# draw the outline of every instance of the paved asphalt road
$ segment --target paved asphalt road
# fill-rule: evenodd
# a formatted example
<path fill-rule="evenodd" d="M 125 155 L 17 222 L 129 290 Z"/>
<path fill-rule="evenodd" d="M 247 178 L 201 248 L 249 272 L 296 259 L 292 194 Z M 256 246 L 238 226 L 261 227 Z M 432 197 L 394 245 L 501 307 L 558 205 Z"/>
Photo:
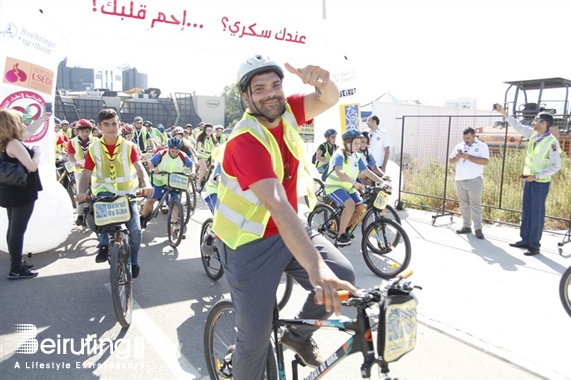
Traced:
<path fill-rule="evenodd" d="M 95 263 L 95 235 L 89 231 L 74 228 L 68 239 L 56 249 L 36 255 L 32 260 L 41 275 L 33 280 L 8 281 L 9 259 L 7 253 L 1 253 L 0 266 L 0 379 L 208 379 L 203 357 L 203 328 L 209 308 L 219 299 L 228 295 L 228 287 L 224 279 L 214 282 L 205 275 L 198 251 L 199 224 L 210 215 L 203 203 L 199 201 L 198 209 L 189 225 L 186 240 L 175 250 L 167 244 L 164 217 L 152 221 L 144 234 L 140 257 L 141 275 L 134 283 L 136 307 L 131 328 L 121 329 L 115 318 L 109 288 L 109 265 Z M 472 236 L 457 236 L 453 231 L 457 226 L 442 218 L 432 227 L 429 213 L 405 209 L 401 214 L 404 226 L 412 240 L 414 280 L 425 289 L 419 292 L 419 324 L 416 350 L 391 365 L 391 374 L 400 378 L 417 379 L 571 379 L 569 348 L 571 322 L 558 303 L 555 284 L 569 262 L 551 246 L 539 257 L 525 258 L 519 250 L 507 247 L 507 242 L 517 238 L 517 231 L 506 227 L 490 227 L 484 230 L 488 239 L 480 242 Z M 17 354 L 19 335 L 15 331 L 14 324 L 31 324 L 37 328 L 37 340 L 49 351 L 53 340 L 53 353 Z M 365 288 L 382 282 L 364 264 L 359 248 L 357 244 L 342 250 L 356 267 L 358 285 Z M 327 377 L 333 379 L 359 379 L 359 359 L 356 355 L 337 366 Z M 324 351 L 335 348 L 348 337 L 336 331 L 319 331 L 315 337 Z M 297 284 L 284 313 L 293 315 L 306 295 Z M 79 352 L 79 341 L 95 340 L 107 342 L 92 355 Z M 66 341 L 76 352 L 63 352 Z M 552 246 L 561 238 L 553 236 L 547 239 Z"/>

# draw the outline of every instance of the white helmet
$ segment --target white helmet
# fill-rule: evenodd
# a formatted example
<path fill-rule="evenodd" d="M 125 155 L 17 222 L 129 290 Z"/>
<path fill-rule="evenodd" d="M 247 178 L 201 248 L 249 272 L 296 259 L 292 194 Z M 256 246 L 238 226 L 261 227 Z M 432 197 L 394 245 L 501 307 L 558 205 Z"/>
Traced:
<path fill-rule="evenodd" d="M 258 54 L 248 59 L 243 63 L 241 65 L 238 72 L 238 81 L 237 85 L 241 93 L 246 89 L 249 84 L 252 77 L 263 72 L 274 71 L 282 80 L 284 76 L 283 69 L 274 61 L 268 59 L 270 58 L 265 58 Z"/>
<path fill-rule="evenodd" d="M 178 126 L 172 129 L 172 136 L 174 136 L 178 134 L 184 134 L 184 131 L 182 127 Z"/>

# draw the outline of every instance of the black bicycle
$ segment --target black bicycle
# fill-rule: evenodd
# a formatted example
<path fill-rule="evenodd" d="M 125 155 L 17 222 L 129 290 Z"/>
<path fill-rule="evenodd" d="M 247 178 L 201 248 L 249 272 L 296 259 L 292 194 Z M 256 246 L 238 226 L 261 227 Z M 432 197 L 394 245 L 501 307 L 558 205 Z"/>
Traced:
<path fill-rule="evenodd" d="M 190 218 L 190 212 L 191 203 L 188 194 L 190 183 L 190 177 L 184 173 L 173 173 L 161 172 L 157 174 L 166 176 L 166 182 L 164 194 L 159 201 L 155 203 L 153 209 L 147 217 L 147 221 L 157 217 L 160 210 L 165 210 L 167 214 L 167 235 L 169 240 L 169 244 L 174 247 L 178 246 L 183 238 L 186 230 L 187 217 Z M 183 205 L 181 197 L 184 194 L 186 198 L 185 201 L 186 211 Z M 141 213 L 145 202 L 141 202 L 139 205 Z M 153 172 L 151 175 L 151 181 L 154 174 Z"/>
<path fill-rule="evenodd" d="M 399 215 L 393 207 L 387 204 L 381 209 L 379 209 L 372 207 L 377 196 L 382 187 L 376 186 L 367 186 L 361 195 L 365 204 L 367 205 L 367 210 L 361 221 L 362 233 L 364 233 L 367 226 L 378 218 L 382 217 L 391 219 L 400 224 L 402 223 Z M 318 204 L 321 203 L 331 206 L 333 208 L 337 208 L 335 202 L 325 194 L 325 185 L 319 178 L 313 178 L 314 190 Z M 306 205 L 310 203 L 305 195 Z"/>
<path fill-rule="evenodd" d="M 195 182 L 196 182 L 195 186 L 196 190 L 200 193 L 203 191 L 207 181 L 208 181 L 214 170 L 214 166 L 212 164 L 212 158 L 207 158 L 209 159 L 205 160 L 207 168 L 206 173 L 200 181 L 198 181 L 198 174 L 195 178 Z"/>
<path fill-rule="evenodd" d="M 559 292 L 562 304 L 565 310 L 571 318 L 571 265 L 563 274 L 560 281 Z"/>
<path fill-rule="evenodd" d="M 133 295 L 130 250 L 128 239 L 129 230 L 122 226 L 131 219 L 130 202 L 135 200 L 135 194 L 120 196 L 90 196 L 87 201 L 89 205 L 85 209 L 87 226 L 97 234 L 108 233 L 110 237 L 109 246 L 110 280 L 113 305 L 117 319 L 122 327 L 127 327 L 131 324 L 133 307 Z"/>
<path fill-rule="evenodd" d="M 387 285 L 360 291 L 359 297 L 354 297 L 345 292 L 340 292 L 343 305 L 356 308 L 357 316 L 350 320 L 346 318 L 321 320 L 279 319 L 279 310 L 275 308 L 271 339 L 268 345 L 266 364 L 266 379 L 274 379 L 285 380 L 284 350 L 281 339 L 284 327 L 299 326 L 310 324 L 319 328 L 332 328 L 345 332 L 353 332 L 350 338 L 305 379 L 320 379 L 334 366 L 350 355 L 360 352 L 364 358 L 359 372 L 364 380 L 370 378 L 373 366 L 377 364 L 384 375 L 383 379 L 388 380 L 389 363 L 396 361 L 415 348 L 417 329 L 416 309 L 417 301 L 413 294 L 413 290 L 420 287 L 411 285 L 410 281 L 403 281 L 413 272 L 407 271 L 398 277 L 389 281 Z M 207 368 L 211 379 L 232 379 L 232 361 L 236 337 L 236 329 L 233 303 L 228 300 L 220 300 L 211 308 L 206 321 L 204 335 L 204 349 Z M 297 368 L 302 362 L 297 353 L 292 363 L 292 375 L 294 380 L 298 379 Z M 371 333 L 377 329 L 376 347 Z M 373 314 L 366 311 L 378 307 L 379 311 Z"/>
<path fill-rule="evenodd" d="M 368 207 L 347 230 L 347 234 L 351 235 L 359 223 L 363 221 L 366 215 L 370 215 L 374 218 L 366 227 L 362 235 L 361 246 L 362 255 L 369 269 L 376 275 L 382 278 L 388 279 L 392 278 L 406 269 L 410 262 L 412 251 L 410 240 L 404 228 L 396 221 L 384 216 L 393 214 L 383 211 L 387 209 L 388 194 L 386 190 L 369 187 L 366 191 L 376 195 L 369 209 Z M 316 205 L 308 217 L 308 225 L 323 235 L 335 244 L 339 231 L 340 220 L 344 207 L 340 206 L 334 208 L 327 204 L 321 203 Z M 369 203 L 372 196 L 367 197 Z M 327 195 L 323 199 L 327 202 Z M 369 211 L 372 207 L 376 211 Z"/>
<path fill-rule="evenodd" d="M 224 272 L 219 253 L 215 243 L 216 238 L 211 230 L 213 221 L 212 217 L 204 221 L 201 228 L 200 239 L 200 249 L 202 262 L 207 275 L 211 279 L 216 281 L 222 277 Z M 283 309 L 289 300 L 291 296 L 293 288 L 293 278 L 284 273 L 280 281 L 277 292 L 278 308 Z"/>
<path fill-rule="evenodd" d="M 56 176 L 57 180 L 66 190 L 71 200 L 73 208 L 77 207 L 76 206 L 75 197 L 77 193 L 77 185 L 75 179 L 75 165 L 69 161 L 67 157 L 64 156 L 56 161 Z"/>

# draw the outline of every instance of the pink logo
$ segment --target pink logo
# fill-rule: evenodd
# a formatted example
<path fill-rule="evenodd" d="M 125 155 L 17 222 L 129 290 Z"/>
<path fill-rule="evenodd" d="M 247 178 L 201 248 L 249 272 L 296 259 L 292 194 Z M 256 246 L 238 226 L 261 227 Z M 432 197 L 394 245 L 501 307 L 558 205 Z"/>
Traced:
<path fill-rule="evenodd" d="M 0 107 L 13 109 L 19 111 L 22 115 L 22 121 L 26 127 L 36 120 L 38 120 L 42 114 L 42 110 L 45 106 L 45 100 L 37 93 L 29 91 L 20 91 L 11 94 L 4 98 L 0 104 Z M 25 141 L 30 143 L 39 141 L 46 135 L 49 127 L 49 120 L 46 120 L 44 124 L 38 132 Z"/>
<path fill-rule="evenodd" d="M 17 63 L 13 66 L 12 70 L 6 72 L 5 77 L 6 80 L 12 83 L 19 82 L 17 81 L 24 82 L 27 80 L 27 74 L 22 70 L 18 69 L 19 64 Z"/>

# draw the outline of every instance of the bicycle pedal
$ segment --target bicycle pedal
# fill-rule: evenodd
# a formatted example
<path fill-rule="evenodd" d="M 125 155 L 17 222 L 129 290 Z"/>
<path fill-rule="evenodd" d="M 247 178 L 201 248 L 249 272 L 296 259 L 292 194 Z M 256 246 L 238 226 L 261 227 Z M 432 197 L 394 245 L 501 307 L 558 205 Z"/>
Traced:
<path fill-rule="evenodd" d="M 295 354 L 294 359 L 294 361 L 292 362 L 298 363 L 296 364 L 303 366 L 301 367 L 305 367 L 307 366 L 298 354 Z"/>

